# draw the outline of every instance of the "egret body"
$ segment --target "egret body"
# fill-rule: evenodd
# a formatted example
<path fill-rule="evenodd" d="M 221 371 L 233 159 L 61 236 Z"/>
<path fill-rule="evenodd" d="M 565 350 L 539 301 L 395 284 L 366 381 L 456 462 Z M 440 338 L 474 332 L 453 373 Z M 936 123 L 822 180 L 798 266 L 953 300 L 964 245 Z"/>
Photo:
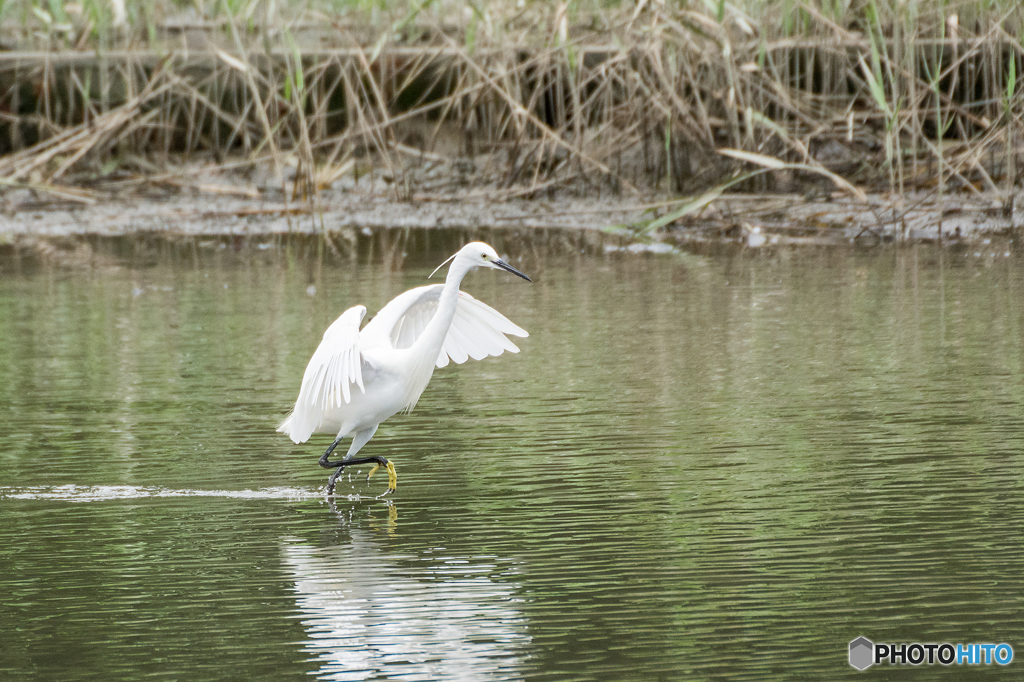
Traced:
<path fill-rule="evenodd" d="M 397 296 L 360 330 L 367 309 L 360 304 L 345 311 L 326 331 L 304 372 L 301 387 L 291 415 L 277 429 L 297 443 L 306 442 L 314 432 L 333 432 L 337 437 L 318 461 L 323 468 L 337 468 L 328 480 L 328 494 L 332 493 L 337 479 L 345 466 L 374 462 L 370 475 L 380 466 L 385 466 L 389 476 L 388 493 L 396 488 L 396 474 L 393 464 L 381 456 L 354 457 L 373 436 L 381 422 L 400 411 L 411 411 L 429 382 L 435 367 L 444 367 L 451 361 L 461 364 L 469 358 L 478 359 L 519 350 L 505 335 L 525 337 L 529 334 L 492 308 L 458 289 L 466 273 L 478 267 L 501 269 L 531 281 L 527 276 L 501 260 L 493 248 L 479 241 L 465 246 L 452 257 L 445 283 L 418 287 Z M 343 439 L 350 436 L 353 440 L 345 457 L 335 462 L 328 458 Z"/>

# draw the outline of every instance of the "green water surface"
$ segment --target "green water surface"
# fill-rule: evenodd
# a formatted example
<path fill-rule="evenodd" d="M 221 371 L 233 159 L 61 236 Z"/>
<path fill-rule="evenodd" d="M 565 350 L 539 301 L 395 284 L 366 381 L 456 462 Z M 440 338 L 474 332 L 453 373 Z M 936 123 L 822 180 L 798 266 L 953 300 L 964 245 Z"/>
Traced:
<path fill-rule="evenodd" d="M 387 478 L 344 477 L 332 502 L 322 495 L 327 473 L 316 465 L 330 435 L 298 446 L 274 430 L 295 399 L 303 369 L 326 326 L 348 306 L 363 302 L 372 313 L 398 293 L 419 283 L 449 252 L 411 254 L 398 272 L 371 256 L 353 261 L 299 256 L 286 246 L 251 244 L 228 256 L 203 246 L 191 256 L 109 260 L 87 267 L 6 263 L 0 283 L 0 678 L 52 680 L 635 680 L 1012 679 L 1024 666 L 1024 261 L 1012 254 L 918 248 L 708 257 L 539 254 L 496 243 L 535 284 L 493 271 L 471 273 L 462 287 L 531 332 L 520 353 L 438 370 L 413 414 L 388 420 L 363 452 L 392 458 L 399 473 L 397 494 L 380 500 Z M 877 667 L 860 674 L 847 664 L 847 643 L 861 634 L 876 642 L 1007 642 L 1019 653 L 1009 667 Z"/>

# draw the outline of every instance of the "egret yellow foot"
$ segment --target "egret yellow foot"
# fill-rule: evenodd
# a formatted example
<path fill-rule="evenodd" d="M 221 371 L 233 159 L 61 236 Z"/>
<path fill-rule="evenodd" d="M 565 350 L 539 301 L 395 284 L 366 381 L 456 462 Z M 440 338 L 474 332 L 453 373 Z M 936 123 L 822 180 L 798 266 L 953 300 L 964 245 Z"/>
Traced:
<path fill-rule="evenodd" d="M 394 492 L 397 487 L 397 474 L 393 464 L 390 460 L 386 467 L 388 472 L 389 486 L 388 492 Z"/>
<path fill-rule="evenodd" d="M 384 494 L 389 494 L 395 491 L 397 486 L 397 474 L 394 465 L 390 460 L 386 460 L 385 468 L 388 474 L 388 488 Z M 380 468 L 380 464 L 378 463 L 370 470 L 367 476 L 367 482 L 369 482 L 374 473 Z"/>

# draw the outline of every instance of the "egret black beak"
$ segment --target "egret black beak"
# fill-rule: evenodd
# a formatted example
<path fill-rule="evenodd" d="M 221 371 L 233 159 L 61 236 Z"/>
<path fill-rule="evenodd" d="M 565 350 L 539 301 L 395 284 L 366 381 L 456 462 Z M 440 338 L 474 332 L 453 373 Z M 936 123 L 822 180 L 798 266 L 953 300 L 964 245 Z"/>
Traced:
<path fill-rule="evenodd" d="M 526 275 L 503 261 L 499 259 L 497 260 L 493 260 L 492 263 L 496 266 L 522 278 L 529 282 L 533 281 Z"/>

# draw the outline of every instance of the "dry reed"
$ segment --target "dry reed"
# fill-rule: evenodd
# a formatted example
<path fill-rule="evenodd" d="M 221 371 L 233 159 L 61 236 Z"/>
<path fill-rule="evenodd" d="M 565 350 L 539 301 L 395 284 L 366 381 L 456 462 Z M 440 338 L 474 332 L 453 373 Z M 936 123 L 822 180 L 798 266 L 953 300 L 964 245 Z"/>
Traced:
<path fill-rule="evenodd" d="M 723 148 L 776 159 L 784 165 L 741 182 L 750 190 L 807 190 L 825 170 L 861 187 L 901 194 L 910 189 L 1002 193 L 1008 206 L 1019 183 L 1024 122 L 1024 9 L 1017 1 L 908 3 L 895 0 L 672 3 L 654 0 L 610 6 L 597 3 L 420 3 L 382 8 L 376 4 L 282 6 L 272 2 L 225 0 L 195 5 L 202 10 L 187 21 L 173 14 L 174 5 L 88 1 L 73 5 L 51 0 L 47 11 L 23 1 L 4 4 L 2 34 L 11 50 L 0 54 L 0 169 L 6 186 L 57 187 L 157 169 L 176 159 L 204 154 L 270 167 L 285 197 L 310 198 L 340 178 L 378 172 L 400 198 L 449 192 L 459 185 L 422 171 L 429 164 L 447 164 L 495 199 L 553 191 L 691 194 L 734 182 L 749 156 L 718 154 Z"/>

